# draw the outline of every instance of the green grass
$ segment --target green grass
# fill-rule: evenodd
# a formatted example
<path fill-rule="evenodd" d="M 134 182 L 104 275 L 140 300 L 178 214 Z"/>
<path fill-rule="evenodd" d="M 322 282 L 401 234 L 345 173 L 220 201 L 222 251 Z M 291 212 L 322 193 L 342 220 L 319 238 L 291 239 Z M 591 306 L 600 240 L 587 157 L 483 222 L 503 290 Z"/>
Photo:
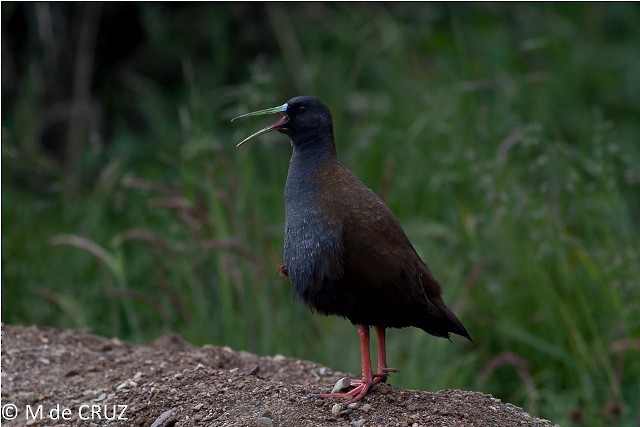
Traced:
<path fill-rule="evenodd" d="M 167 20 L 167 12 L 153 4 L 140 8 L 149 38 L 146 55 L 164 66 L 180 64 L 181 85 L 169 89 L 134 67 L 127 70 L 109 102 L 127 109 L 116 117 L 104 150 L 91 145 L 82 154 L 82 179 L 69 191 L 66 173 L 37 146 L 34 130 L 49 106 L 39 102 L 37 65 L 17 82 L 17 99 L 3 109 L 2 276 L 2 321 L 80 327 L 141 342 L 174 330 L 195 343 L 212 343 L 267 354 L 279 353 L 319 361 L 340 370 L 360 371 L 356 330 L 344 319 L 317 317 L 291 298 L 289 284 L 278 276 L 284 219 L 283 192 L 290 147 L 284 135 L 268 135 L 235 150 L 235 143 L 264 124 L 258 119 L 230 125 L 228 119 L 240 113 L 277 105 L 300 93 L 318 96 L 332 109 L 339 155 L 344 163 L 386 200 L 444 287 L 445 299 L 467 326 L 475 343 L 441 341 L 416 330 L 391 331 L 388 344 L 390 364 L 403 372 L 390 380 L 395 385 L 420 389 L 465 388 L 491 393 L 566 426 L 581 416 L 578 425 L 636 425 L 638 421 L 639 366 L 640 236 L 640 121 L 640 13 L 636 4 L 540 5 L 270 5 L 260 25 L 247 22 L 237 41 L 229 36 L 230 13 L 226 6 L 202 5 L 193 24 L 194 10 L 181 10 Z M 240 55 L 233 46 L 252 46 L 252 30 L 270 41 L 264 55 Z M 622 417 L 603 415 L 606 406 L 620 401 Z M 144 126 L 131 126 L 125 116 L 133 111 Z"/>

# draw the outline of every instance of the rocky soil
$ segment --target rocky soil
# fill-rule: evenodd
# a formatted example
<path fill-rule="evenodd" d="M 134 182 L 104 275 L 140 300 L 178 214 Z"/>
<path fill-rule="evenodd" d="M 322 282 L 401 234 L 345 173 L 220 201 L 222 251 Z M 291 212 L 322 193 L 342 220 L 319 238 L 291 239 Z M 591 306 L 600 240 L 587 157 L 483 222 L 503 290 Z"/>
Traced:
<path fill-rule="evenodd" d="M 517 407 L 482 393 L 456 390 L 445 390 L 435 393 L 401 389 L 385 384 L 378 384 L 363 401 L 346 408 L 335 400 L 319 400 L 309 396 L 313 393 L 330 391 L 342 375 L 315 363 L 281 356 L 265 357 L 212 346 L 194 347 L 177 336 L 163 337 L 148 345 L 134 346 L 118 339 L 98 337 L 86 331 L 4 325 L 2 332 L 2 426 L 99 426 L 106 425 L 129 426 L 329 426 L 333 427 L 406 426 L 551 426 L 551 422 L 533 417 Z"/>

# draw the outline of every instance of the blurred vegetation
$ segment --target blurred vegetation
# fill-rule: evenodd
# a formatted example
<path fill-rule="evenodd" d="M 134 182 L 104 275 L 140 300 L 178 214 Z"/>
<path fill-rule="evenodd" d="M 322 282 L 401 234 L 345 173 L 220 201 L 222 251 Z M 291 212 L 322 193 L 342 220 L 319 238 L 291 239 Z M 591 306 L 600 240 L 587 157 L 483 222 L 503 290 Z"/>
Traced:
<path fill-rule="evenodd" d="M 2 322 L 82 328 L 141 342 L 175 330 L 196 344 L 211 343 L 267 354 L 277 353 L 319 361 L 336 369 L 359 372 L 356 330 L 345 319 L 317 317 L 291 298 L 289 286 L 275 271 L 282 255 L 283 193 L 290 147 L 284 135 L 267 135 L 236 151 L 235 143 L 264 124 L 258 119 L 230 125 L 233 115 L 281 104 L 296 94 L 317 95 L 332 109 L 339 154 L 343 162 L 388 202 L 443 285 L 446 299 L 469 329 L 475 343 L 439 340 L 413 329 L 389 333 L 390 363 L 402 370 L 390 383 L 419 389 L 464 388 L 490 393 L 564 425 L 637 425 L 640 390 L 640 229 L 640 9 L 637 4 L 307 4 L 2 3 Z"/>

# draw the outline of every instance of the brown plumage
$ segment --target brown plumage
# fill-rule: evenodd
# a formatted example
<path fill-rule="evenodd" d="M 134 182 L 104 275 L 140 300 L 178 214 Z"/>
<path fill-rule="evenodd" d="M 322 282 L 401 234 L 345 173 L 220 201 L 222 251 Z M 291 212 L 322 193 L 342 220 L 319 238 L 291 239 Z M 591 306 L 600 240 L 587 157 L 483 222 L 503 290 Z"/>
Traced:
<path fill-rule="evenodd" d="M 316 202 L 326 214 L 325 223 L 341 227 L 343 231 L 342 252 L 335 256 L 327 275 L 336 279 L 329 290 L 322 285 L 305 298 L 312 307 L 321 313 L 341 315 L 358 324 L 396 328 L 410 326 L 418 327 L 433 335 L 445 337 L 451 332 L 470 338 L 462 324 L 443 302 L 440 285 L 415 250 L 395 216 L 381 199 L 338 161 L 336 156 L 331 156 L 321 165 L 313 179 L 320 188 Z M 320 297 L 324 293 L 332 293 L 326 297 Z"/>

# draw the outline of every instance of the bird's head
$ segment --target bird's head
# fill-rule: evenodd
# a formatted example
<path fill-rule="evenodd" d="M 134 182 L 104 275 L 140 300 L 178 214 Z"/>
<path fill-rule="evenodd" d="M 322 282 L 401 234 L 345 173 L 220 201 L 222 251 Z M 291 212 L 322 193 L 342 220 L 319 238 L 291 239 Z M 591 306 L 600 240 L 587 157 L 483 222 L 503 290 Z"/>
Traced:
<path fill-rule="evenodd" d="M 278 131 L 288 135 L 291 139 L 294 146 L 300 146 L 325 140 L 333 141 L 333 133 L 332 118 L 329 109 L 316 98 L 308 96 L 299 96 L 293 98 L 283 105 L 245 114 L 232 119 L 232 121 L 251 116 L 273 114 L 281 114 L 282 116 L 278 121 L 254 133 L 236 145 L 239 146 L 247 141 L 265 133 L 272 131 Z"/>

